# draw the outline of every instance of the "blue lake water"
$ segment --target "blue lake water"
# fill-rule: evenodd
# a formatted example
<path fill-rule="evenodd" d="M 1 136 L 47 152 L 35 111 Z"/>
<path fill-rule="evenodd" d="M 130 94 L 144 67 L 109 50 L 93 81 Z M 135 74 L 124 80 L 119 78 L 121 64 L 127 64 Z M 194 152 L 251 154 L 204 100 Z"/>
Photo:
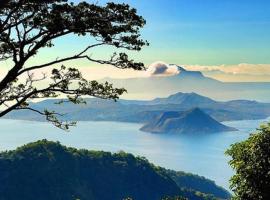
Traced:
<path fill-rule="evenodd" d="M 239 129 L 239 131 L 222 133 L 197 135 L 190 135 L 154 134 L 146 133 L 139 131 L 141 124 L 108 122 L 79 122 L 77 126 L 67 133 L 54 127 L 50 124 L 41 122 L 36 122 L 13 120 L 6 120 L 0 120 L 0 151 L 13 149 L 24 144 L 41 139 L 47 139 L 53 141 L 60 141 L 62 144 L 78 148 L 84 148 L 92 150 L 102 150 L 115 152 L 121 150 L 138 155 L 146 157 L 150 161 L 157 165 L 171 169 L 189 172 L 204 176 L 213 180 L 218 184 L 228 189 L 229 185 L 228 181 L 234 172 L 227 163 L 229 158 L 224 155 L 225 150 L 232 144 L 243 140 L 248 137 L 250 132 L 254 131 L 259 125 L 268 120 L 258 120 L 240 121 L 226 122 L 225 124 Z"/>

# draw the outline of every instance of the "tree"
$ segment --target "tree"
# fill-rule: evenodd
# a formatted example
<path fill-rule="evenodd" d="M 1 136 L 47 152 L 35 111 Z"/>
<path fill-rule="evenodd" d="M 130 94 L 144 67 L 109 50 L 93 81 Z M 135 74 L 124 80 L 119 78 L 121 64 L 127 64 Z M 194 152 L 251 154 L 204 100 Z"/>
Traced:
<path fill-rule="evenodd" d="M 234 191 L 235 195 L 234 199 L 239 200 L 266 200 L 270 199 L 270 122 L 266 125 L 262 125 L 255 134 L 253 134 L 245 141 L 232 145 L 230 149 L 226 153 L 232 157 L 230 164 L 237 173 L 230 179 L 231 185 L 231 189 Z"/>
<path fill-rule="evenodd" d="M 106 83 L 102 84 L 95 81 L 89 81 L 84 78 L 77 68 L 67 68 L 62 64 L 67 61 L 81 59 L 86 59 L 92 62 L 111 65 L 123 69 L 130 68 L 136 70 L 144 70 L 144 63 L 138 63 L 128 58 L 127 53 L 113 53 L 109 59 L 96 59 L 89 55 L 89 51 L 101 46 L 110 46 L 118 49 L 140 51 L 142 47 L 149 44 L 140 38 L 140 29 L 145 25 L 145 21 L 141 16 L 137 15 L 136 9 L 132 8 L 126 4 L 107 3 L 104 7 L 96 4 L 83 2 L 77 4 L 68 2 L 67 0 L 4 0 L 0 2 L 0 62 L 10 60 L 12 64 L 8 72 L 0 82 L 0 118 L 13 110 L 30 110 L 45 116 L 45 118 L 59 128 L 66 129 L 75 123 L 61 122 L 57 116 L 62 114 L 46 110 L 37 110 L 31 107 L 28 101 L 43 98 L 54 98 L 62 94 L 71 102 L 76 104 L 83 103 L 83 96 L 91 96 L 106 99 L 117 100 L 126 90 L 122 88 L 114 88 L 112 84 Z M 69 57 L 55 59 L 49 62 L 31 66 L 28 61 L 39 53 L 42 48 L 52 48 L 56 39 L 71 34 L 80 37 L 91 37 L 95 42 L 89 45 L 76 54 Z M 37 77 L 37 71 L 48 67 L 53 67 L 50 75 L 43 74 L 42 76 Z M 40 87 L 41 83 L 47 82 L 46 86 Z"/>

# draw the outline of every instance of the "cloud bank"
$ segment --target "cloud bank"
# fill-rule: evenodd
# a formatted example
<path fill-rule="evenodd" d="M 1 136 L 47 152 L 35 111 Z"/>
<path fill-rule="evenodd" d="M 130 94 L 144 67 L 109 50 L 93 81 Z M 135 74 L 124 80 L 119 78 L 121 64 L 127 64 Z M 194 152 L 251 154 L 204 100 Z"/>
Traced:
<path fill-rule="evenodd" d="M 223 73 L 233 75 L 246 75 L 261 76 L 270 75 L 270 64 L 254 64 L 240 63 L 242 64 L 234 65 L 228 65 L 212 66 L 192 65 L 185 65 L 184 68 L 188 70 L 195 71 L 208 72 Z"/>
<path fill-rule="evenodd" d="M 204 75 L 221 81 L 230 82 L 270 82 L 270 64 L 250 64 L 243 63 L 235 65 L 215 65 L 211 66 L 203 65 L 178 65 L 187 70 L 194 71 L 201 71 Z M 144 78 L 156 76 L 158 77 L 167 76 L 173 76 L 181 73 L 181 69 L 179 69 L 177 65 L 171 65 L 161 61 L 158 61 L 151 64 L 146 71 L 137 71 L 129 69 L 125 70 L 121 70 L 111 66 L 89 67 L 77 67 L 82 73 L 85 78 L 89 80 L 95 80 L 102 79 L 106 77 L 118 79 L 137 78 Z M 8 67 L 0 67 L 0 80 L 4 77 L 8 70 Z M 52 68 L 47 68 L 41 71 L 44 72 L 49 76 Z M 35 73 L 38 77 L 41 73 L 39 72 Z"/>
<path fill-rule="evenodd" d="M 204 75 L 221 81 L 228 82 L 270 82 L 270 64 L 256 64 L 240 63 L 242 64 L 230 65 L 218 65 L 214 66 L 196 65 L 184 65 L 185 70 L 196 71 L 201 71 Z"/>

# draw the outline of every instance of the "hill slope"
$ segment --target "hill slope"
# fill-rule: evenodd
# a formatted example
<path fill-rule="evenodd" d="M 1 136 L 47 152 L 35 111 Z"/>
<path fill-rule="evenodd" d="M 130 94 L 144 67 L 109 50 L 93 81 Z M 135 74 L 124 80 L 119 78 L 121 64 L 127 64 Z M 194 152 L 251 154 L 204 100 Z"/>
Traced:
<path fill-rule="evenodd" d="M 163 113 L 155 119 L 151 121 L 142 127 L 141 130 L 146 132 L 159 133 L 171 132 L 180 133 L 209 133 L 218 132 L 231 131 L 235 131 L 236 129 L 226 126 L 222 124 L 215 120 L 198 108 L 196 108 L 183 112 L 165 112 Z"/>
<path fill-rule="evenodd" d="M 84 200 L 121 200 L 127 197 L 131 197 L 135 200 L 159 200 L 165 196 L 183 195 L 193 200 L 201 200 L 205 198 L 199 197 L 194 191 L 206 192 L 210 193 L 212 189 L 217 198 L 227 198 L 230 196 L 228 192 L 217 186 L 211 181 L 191 175 L 186 176 L 187 180 L 176 182 L 170 176 L 178 177 L 176 173 L 154 166 L 144 159 L 122 152 L 115 154 L 105 152 L 80 150 L 63 146 L 58 143 L 50 142 L 43 140 L 23 146 L 14 151 L 0 153 L 0 199 L 3 200 L 49 200 L 58 200 L 62 199 L 69 200 L 73 200 L 77 199 Z M 202 186 L 191 188 L 192 184 L 197 181 Z M 192 180 L 188 185 L 188 179 Z M 187 191 L 180 189 L 184 187 Z M 203 186 L 207 184 L 207 189 Z M 182 173 L 183 178 L 186 174 Z M 179 182 L 182 182 L 179 187 Z M 192 176 L 193 180 L 189 177 Z"/>

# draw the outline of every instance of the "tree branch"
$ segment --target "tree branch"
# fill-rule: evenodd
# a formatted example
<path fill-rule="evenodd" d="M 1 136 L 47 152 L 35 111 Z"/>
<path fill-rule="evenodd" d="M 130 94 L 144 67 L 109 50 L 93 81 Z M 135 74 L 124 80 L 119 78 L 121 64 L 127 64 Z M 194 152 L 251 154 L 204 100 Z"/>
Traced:
<path fill-rule="evenodd" d="M 82 56 L 82 54 L 86 53 L 89 49 L 99 46 L 106 44 L 104 43 L 96 43 L 98 44 L 91 45 L 85 48 L 84 50 L 77 54 L 73 56 L 64 58 L 47 63 L 40 65 L 38 65 L 26 68 L 22 70 L 18 73 L 18 76 L 26 72 L 34 70 L 39 69 L 46 67 L 51 66 L 55 64 L 61 63 L 66 61 L 79 59 L 83 58 L 87 58 L 86 56 Z"/>

